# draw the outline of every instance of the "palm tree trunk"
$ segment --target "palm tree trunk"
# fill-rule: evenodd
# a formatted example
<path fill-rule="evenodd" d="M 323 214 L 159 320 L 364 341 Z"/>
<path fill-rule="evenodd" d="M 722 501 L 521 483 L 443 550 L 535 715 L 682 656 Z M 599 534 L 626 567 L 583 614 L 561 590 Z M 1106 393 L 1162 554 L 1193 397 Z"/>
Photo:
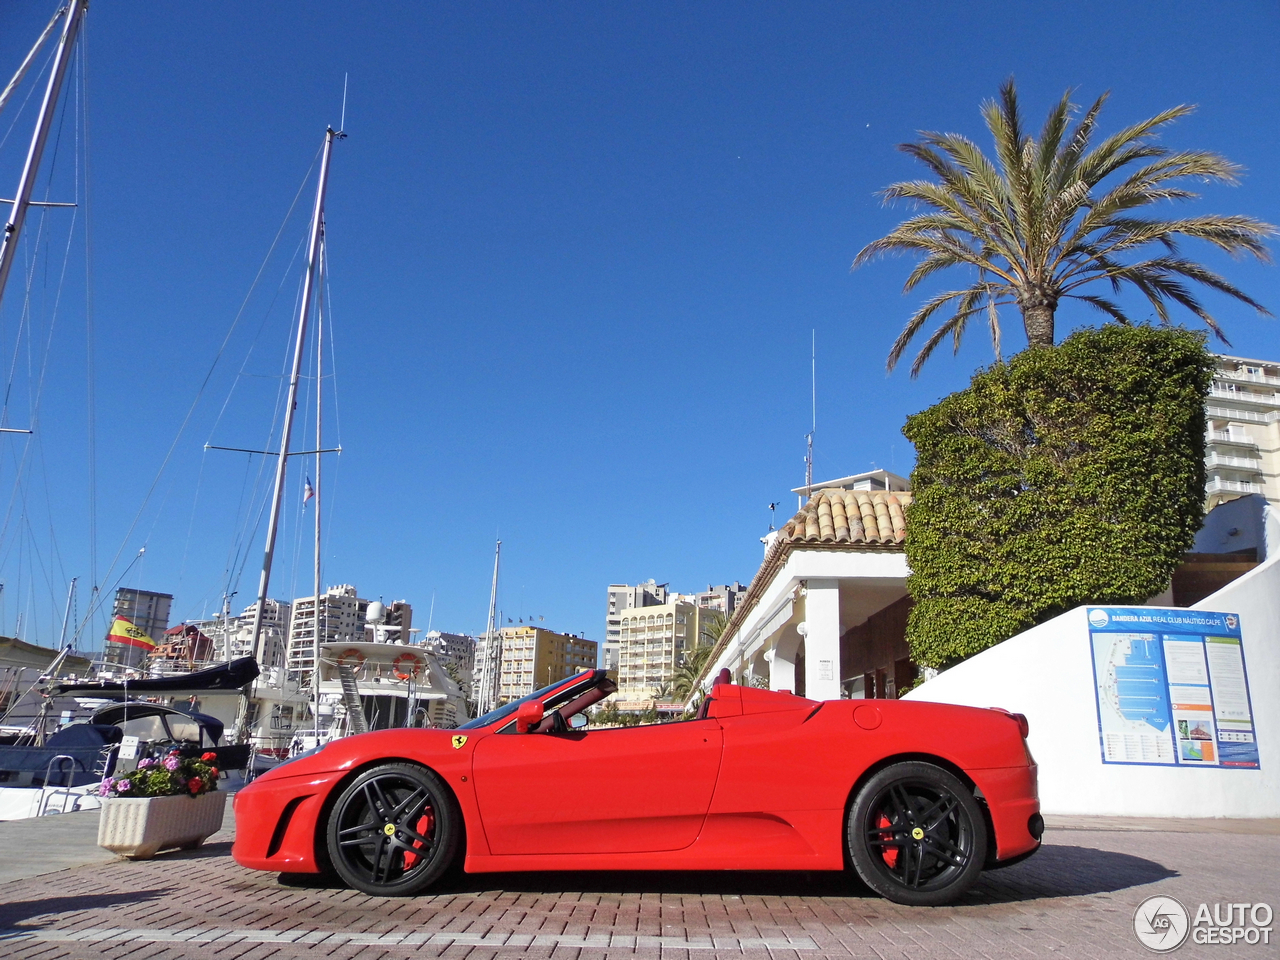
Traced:
<path fill-rule="evenodd" d="M 1053 346 L 1055 337 L 1055 316 L 1058 299 L 1046 291 L 1032 289 L 1018 298 L 1029 346 L 1034 347 Z"/>

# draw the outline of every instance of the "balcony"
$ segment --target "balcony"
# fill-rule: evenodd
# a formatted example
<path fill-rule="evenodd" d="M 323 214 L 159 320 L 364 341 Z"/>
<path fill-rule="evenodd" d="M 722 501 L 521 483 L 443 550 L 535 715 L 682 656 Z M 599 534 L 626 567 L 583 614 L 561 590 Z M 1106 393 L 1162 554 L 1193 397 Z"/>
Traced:
<path fill-rule="evenodd" d="M 1213 453 L 1205 457 L 1205 464 L 1207 468 L 1223 467 L 1258 473 L 1262 473 L 1262 465 L 1260 460 L 1251 458 L 1229 456 Z"/>
<path fill-rule="evenodd" d="M 1280 399 L 1274 391 L 1269 393 L 1233 390 L 1222 387 L 1215 383 L 1211 386 L 1209 397 L 1244 403 L 1272 406 L 1280 406 Z"/>
<path fill-rule="evenodd" d="M 1214 430 L 1209 432 L 1208 437 L 1209 441 L 1213 443 L 1223 443 L 1248 446 L 1256 448 L 1258 445 L 1257 441 L 1247 436 L 1237 434 L 1233 435 L 1230 431 L 1222 431 Z"/>
<path fill-rule="evenodd" d="M 1280 418 L 1280 411 L 1262 412 L 1237 408 L 1223 407 L 1209 404 L 1206 408 L 1206 414 L 1209 419 L 1230 420 L 1263 424 L 1268 424 Z M 1234 399 L 1240 399 L 1237 395 Z"/>
<path fill-rule="evenodd" d="M 1264 374 L 1254 374 L 1243 371 L 1227 371 L 1218 368 L 1214 373 L 1214 377 L 1237 382 L 1258 383 L 1273 386 L 1280 386 L 1280 377 L 1268 376 Z"/>
<path fill-rule="evenodd" d="M 1206 493 L 1211 494 L 1222 492 L 1239 493 L 1243 494 L 1262 493 L 1263 489 L 1262 485 L 1245 481 L 1226 480 L 1219 478 L 1213 478 L 1206 485 Z"/>

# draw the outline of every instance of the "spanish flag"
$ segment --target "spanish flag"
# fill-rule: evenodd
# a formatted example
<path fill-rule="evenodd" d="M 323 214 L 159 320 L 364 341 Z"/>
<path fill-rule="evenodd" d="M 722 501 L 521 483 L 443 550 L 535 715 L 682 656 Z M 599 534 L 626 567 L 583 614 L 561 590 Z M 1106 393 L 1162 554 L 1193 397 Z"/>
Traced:
<path fill-rule="evenodd" d="M 116 617 L 108 634 L 108 640 L 148 650 L 154 649 L 156 645 L 155 641 L 143 630 L 125 618 Z"/>

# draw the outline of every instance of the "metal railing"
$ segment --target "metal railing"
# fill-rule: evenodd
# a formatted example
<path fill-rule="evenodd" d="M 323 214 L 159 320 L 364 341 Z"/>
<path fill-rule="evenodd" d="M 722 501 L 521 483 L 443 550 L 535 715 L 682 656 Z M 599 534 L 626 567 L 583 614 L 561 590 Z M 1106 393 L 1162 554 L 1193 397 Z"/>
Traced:
<path fill-rule="evenodd" d="M 1209 395 L 1214 398 L 1233 400 L 1240 402 L 1268 405 L 1280 405 L 1280 397 L 1275 392 L 1267 393 L 1233 390 L 1220 387 L 1215 384 L 1210 388 Z"/>
<path fill-rule="evenodd" d="M 1206 493 L 1226 492 L 1249 493 L 1263 493 L 1262 485 L 1244 481 L 1236 481 L 1214 478 L 1206 484 Z"/>
<path fill-rule="evenodd" d="M 1214 453 L 1205 457 L 1205 463 L 1207 467 L 1219 466 L 1261 473 L 1262 468 L 1261 461 L 1257 459 L 1230 456 Z"/>

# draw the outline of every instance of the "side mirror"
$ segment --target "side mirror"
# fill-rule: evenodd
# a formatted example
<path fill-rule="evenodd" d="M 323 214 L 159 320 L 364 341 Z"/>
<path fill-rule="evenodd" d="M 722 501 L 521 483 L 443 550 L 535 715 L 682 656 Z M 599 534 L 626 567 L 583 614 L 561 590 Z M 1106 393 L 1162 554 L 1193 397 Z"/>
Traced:
<path fill-rule="evenodd" d="M 543 719 L 545 712 L 543 703 L 535 700 L 522 703 L 518 708 L 516 714 L 516 731 L 521 734 L 528 733 L 531 726 L 537 724 Z"/>
<path fill-rule="evenodd" d="M 589 721 L 586 715 L 580 713 L 572 716 L 569 720 L 568 724 L 571 729 L 576 730 L 582 729 L 588 725 Z"/>

